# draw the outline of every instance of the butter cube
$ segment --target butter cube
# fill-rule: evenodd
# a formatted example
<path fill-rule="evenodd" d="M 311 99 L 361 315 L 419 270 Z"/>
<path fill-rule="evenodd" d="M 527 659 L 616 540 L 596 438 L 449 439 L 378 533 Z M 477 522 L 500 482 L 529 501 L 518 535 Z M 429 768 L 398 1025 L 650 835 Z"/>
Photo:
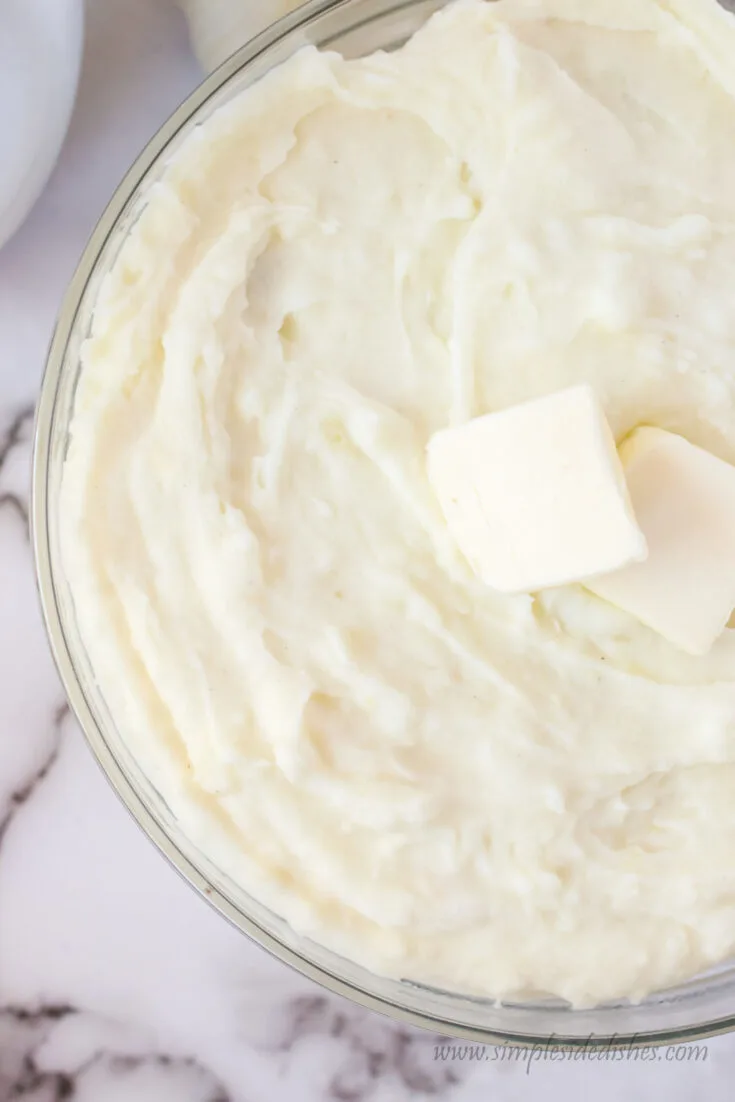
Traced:
<path fill-rule="evenodd" d="M 429 441 L 427 452 L 428 473 L 455 541 L 476 573 L 487 585 L 506 593 L 534 591 L 611 572 L 646 556 L 646 543 L 633 514 L 615 442 L 593 389 L 586 385 L 579 385 L 436 433 Z"/>
<path fill-rule="evenodd" d="M 735 468 L 676 434 L 654 427 L 641 427 L 621 445 L 620 452 L 635 513 L 648 544 L 649 555 L 645 563 L 635 564 L 588 583 L 588 589 L 633 615 L 686 653 L 704 656 L 724 629 L 735 605 Z"/>

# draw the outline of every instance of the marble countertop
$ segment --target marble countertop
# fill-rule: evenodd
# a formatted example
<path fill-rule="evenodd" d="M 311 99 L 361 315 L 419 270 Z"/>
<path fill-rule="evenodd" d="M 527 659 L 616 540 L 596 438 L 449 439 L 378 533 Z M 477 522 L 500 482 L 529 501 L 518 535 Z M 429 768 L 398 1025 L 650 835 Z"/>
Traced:
<path fill-rule="evenodd" d="M 29 221 L 0 253 L 0 1101 L 51 1102 L 72 1098 L 81 1102 L 371 1102 L 440 1098 L 457 1102 L 506 1102 L 535 1095 L 635 1100 L 656 1092 L 682 1102 L 704 1092 L 711 1102 L 730 1100 L 735 1069 L 735 1036 L 709 1041 L 705 1052 L 650 1050 L 645 1057 L 612 1063 L 593 1060 L 533 1061 L 497 1050 L 437 1050 L 440 1039 L 360 1010 L 299 977 L 252 944 L 200 901 L 144 837 L 103 778 L 64 702 L 40 623 L 27 530 L 28 480 L 33 408 L 57 306 L 88 235 L 117 182 L 139 149 L 199 79 L 180 15 L 169 0 L 88 0 L 85 60 L 76 111 L 59 166 Z"/>

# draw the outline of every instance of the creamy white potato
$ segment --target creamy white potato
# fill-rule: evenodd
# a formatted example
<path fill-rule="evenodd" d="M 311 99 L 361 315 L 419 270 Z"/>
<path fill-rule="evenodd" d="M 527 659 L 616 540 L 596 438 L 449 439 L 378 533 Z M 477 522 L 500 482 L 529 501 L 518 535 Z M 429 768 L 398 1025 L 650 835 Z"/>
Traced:
<path fill-rule="evenodd" d="M 728 630 L 706 658 L 691 658 L 580 586 L 505 598 L 479 583 L 452 543 L 426 477 L 425 445 L 435 430 L 584 380 L 594 385 L 618 439 L 642 422 L 672 429 L 735 464 L 735 20 L 710 0 L 465 0 L 442 11 L 402 49 L 352 61 L 306 48 L 199 127 L 178 151 L 105 278 L 85 348 L 61 499 L 63 554 L 81 635 L 119 732 L 190 838 L 222 870 L 304 933 L 381 973 L 497 996 L 543 990 L 582 1004 L 659 989 L 726 957 L 735 948 L 735 633 Z"/>

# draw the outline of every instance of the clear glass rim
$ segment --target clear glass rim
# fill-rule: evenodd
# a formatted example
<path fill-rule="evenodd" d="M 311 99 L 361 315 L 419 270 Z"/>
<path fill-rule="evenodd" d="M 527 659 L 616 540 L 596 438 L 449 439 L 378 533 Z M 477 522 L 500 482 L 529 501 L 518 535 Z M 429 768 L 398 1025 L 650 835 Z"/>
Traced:
<path fill-rule="evenodd" d="M 58 393 L 66 360 L 67 349 L 87 287 L 111 235 L 134 193 L 158 158 L 187 123 L 233 76 L 289 35 L 307 29 L 325 12 L 349 7 L 353 0 L 310 0 L 244 45 L 196 88 L 150 140 L 119 184 L 91 235 L 64 296 L 51 340 L 36 410 L 33 448 L 30 523 L 36 578 L 43 619 L 55 664 L 67 697 L 93 755 L 128 812 L 174 868 L 219 914 L 282 962 L 327 989 L 400 1022 L 464 1040 L 497 1045 L 511 1044 L 529 1048 L 634 1048 L 696 1041 L 735 1030 L 735 1013 L 693 1025 L 628 1033 L 596 1033 L 590 1036 L 559 1033 L 548 1035 L 465 1025 L 429 1012 L 422 1012 L 366 990 L 291 948 L 245 913 L 220 892 L 169 836 L 126 774 L 110 746 L 81 685 L 62 618 L 51 553 L 48 479 Z M 391 11 L 411 8 L 416 0 L 395 0 Z"/>

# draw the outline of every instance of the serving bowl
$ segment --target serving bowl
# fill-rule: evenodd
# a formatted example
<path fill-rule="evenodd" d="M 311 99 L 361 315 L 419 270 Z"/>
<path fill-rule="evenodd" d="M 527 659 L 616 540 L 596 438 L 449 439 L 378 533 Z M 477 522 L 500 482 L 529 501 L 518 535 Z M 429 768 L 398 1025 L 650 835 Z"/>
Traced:
<path fill-rule="evenodd" d="M 80 366 L 80 347 L 88 334 L 99 286 L 145 203 L 150 190 L 185 137 L 215 111 L 307 43 L 355 56 L 400 45 L 443 3 L 438 0 L 312 0 L 239 50 L 199 87 L 159 131 L 126 175 L 93 233 L 65 297 L 52 343 L 38 407 L 34 455 L 32 516 L 34 548 L 41 602 L 52 649 L 67 695 L 93 751 L 117 793 L 142 828 L 177 869 L 211 905 L 246 934 L 301 973 L 360 1004 L 409 1023 L 443 1033 L 482 1042 L 586 1047 L 604 1045 L 638 1046 L 686 1041 L 735 1028 L 735 966 L 728 965 L 679 987 L 653 995 L 636 1004 L 620 1001 L 589 1009 L 573 1009 L 558 999 L 501 1002 L 377 975 L 303 937 L 227 877 L 184 835 L 170 809 L 134 760 L 119 733 L 97 685 L 75 621 L 73 601 L 62 566 L 59 539 L 59 493 Z"/>

